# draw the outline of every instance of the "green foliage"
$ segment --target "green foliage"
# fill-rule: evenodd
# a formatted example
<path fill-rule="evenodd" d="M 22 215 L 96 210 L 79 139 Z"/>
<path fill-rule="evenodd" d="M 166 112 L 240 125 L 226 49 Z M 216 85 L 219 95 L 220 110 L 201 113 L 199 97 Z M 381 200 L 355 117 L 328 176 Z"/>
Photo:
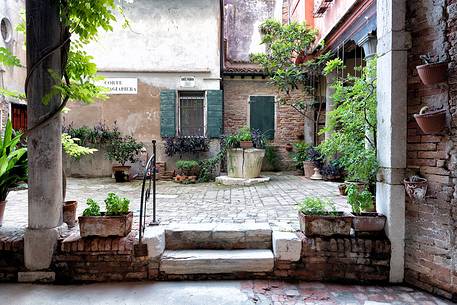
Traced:
<path fill-rule="evenodd" d="M 176 168 L 179 169 L 188 171 L 193 169 L 197 167 L 198 167 L 199 164 L 198 161 L 192 160 L 180 160 L 176 162 Z"/>
<path fill-rule="evenodd" d="M 100 211 L 100 207 L 98 203 L 93 199 L 89 198 L 86 203 L 89 206 L 83 212 L 83 216 L 99 216 L 101 215 Z"/>
<path fill-rule="evenodd" d="M 338 58 L 334 58 L 334 59 L 329 60 L 326 64 L 323 70 L 323 74 L 326 76 L 338 69 L 342 69 L 344 67 L 344 63 L 342 59 Z"/>
<path fill-rule="evenodd" d="M 245 126 L 241 128 L 240 128 L 237 134 L 238 140 L 241 141 L 251 141 L 253 140 L 251 131 L 249 127 Z"/>
<path fill-rule="evenodd" d="M 121 134 L 118 129 L 115 122 L 113 128 L 108 127 L 106 124 L 100 122 L 96 126 L 92 127 L 84 126 L 77 128 L 73 127 L 72 124 L 68 125 L 63 128 L 63 132 L 67 134 L 72 138 L 78 138 L 81 145 L 96 144 L 101 145 L 110 143 L 115 140 L 121 138 Z"/>
<path fill-rule="evenodd" d="M 170 137 L 166 138 L 165 143 L 165 152 L 167 156 L 172 157 L 177 154 L 178 154 L 180 158 L 186 153 L 195 153 L 203 151 L 208 151 L 209 147 L 209 142 L 208 138 L 199 136 L 194 137 L 184 136 L 179 136 L 175 137 Z"/>
<path fill-rule="evenodd" d="M 92 154 L 97 151 L 97 149 L 81 146 L 77 143 L 77 142 L 81 141 L 77 138 L 73 138 L 69 135 L 63 132 L 62 137 L 62 143 L 64 152 L 69 156 L 75 159 L 79 159 L 83 156 Z"/>
<path fill-rule="evenodd" d="M 336 90 L 332 97 L 336 106 L 334 110 L 328 113 L 329 124 L 321 133 L 329 132 L 331 136 L 318 146 L 319 152 L 325 156 L 327 160 L 333 160 L 337 155 L 341 165 L 347 170 L 349 180 L 363 181 L 374 183 L 378 167 L 376 155 L 376 105 L 376 60 L 370 60 L 364 68 L 360 70 L 360 76 L 347 76 L 346 78 L 338 79 L 331 86 Z M 328 67 L 334 65 L 329 62 Z"/>
<path fill-rule="evenodd" d="M 358 213 L 370 211 L 374 208 L 373 201 L 373 195 L 366 188 L 361 192 L 356 185 L 352 184 L 347 184 L 347 194 L 348 202 L 351 206 L 353 213 Z"/>
<path fill-rule="evenodd" d="M 109 160 L 117 162 L 124 166 L 127 161 L 134 162 L 136 161 L 136 157 L 144 145 L 138 142 L 131 136 L 127 136 L 115 139 L 108 145 L 107 150 L 107 156 Z"/>
<path fill-rule="evenodd" d="M 265 148 L 265 159 L 268 165 L 269 164 L 270 165 L 273 171 L 277 171 L 279 168 L 279 157 L 277 152 L 274 146 L 270 145 L 266 145 Z"/>
<path fill-rule="evenodd" d="M 128 199 L 119 197 L 119 196 L 111 192 L 112 193 L 108 193 L 108 197 L 104 201 L 106 205 L 106 215 L 109 216 L 116 216 L 126 214 L 129 212 L 129 206 L 130 202 Z"/>
<path fill-rule="evenodd" d="M 301 168 L 303 167 L 303 162 L 309 160 L 309 157 L 308 152 L 311 146 L 308 144 L 302 141 L 303 142 L 298 142 L 293 144 L 294 150 L 292 153 L 292 159 L 295 163 L 296 167 Z"/>
<path fill-rule="evenodd" d="M 14 134 L 11 121 L 8 119 L 3 136 L 0 140 L 0 202 L 5 200 L 11 188 L 15 186 L 22 181 L 27 181 L 27 149 L 20 146 L 20 140 L 22 135 L 20 133 Z"/>
<path fill-rule="evenodd" d="M 272 84 L 277 87 L 281 94 L 279 102 L 284 105 L 288 105 L 301 114 L 313 120 L 314 118 L 307 114 L 315 105 L 315 100 L 308 95 L 313 92 L 319 75 L 326 61 L 332 57 L 332 53 L 325 53 L 315 58 L 302 63 L 297 62 L 295 58 L 299 56 L 305 56 L 306 52 L 310 51 L 314 44 L 317 36 L 317 31 L 309 27 L 304 23 L 293 22 L 289 24 L 283 24 L 273 19 L 269 19 L 262 23 L 260 27 L 263 34 L 262 39 L 262 43 L 266 46 L 267 52 L 263 53 L 251 54 L 250 58 L 252 62 L 260 64 L 269 77 Z M 295 93 L 291 97 L 291 92 L 298 89 L 305 91 L 300 94 Z"/>
<path fill-rule="evenodd" d="M 0 47 L 0 63 L 8 67 L 20 67 L 21 65 L 20 61 L 17 57 L 12 54 L 10 50 L 4 47 Z"/>
<path fill-rule="evenodd" d="M 298 205 L 298 210 L 304 214 L 309 215 L 320 215 L 335 214 L 336 210 L 335 203 L 329 199 L 323 199 L 315 197 L 307 197 L 299 204 Z"/>

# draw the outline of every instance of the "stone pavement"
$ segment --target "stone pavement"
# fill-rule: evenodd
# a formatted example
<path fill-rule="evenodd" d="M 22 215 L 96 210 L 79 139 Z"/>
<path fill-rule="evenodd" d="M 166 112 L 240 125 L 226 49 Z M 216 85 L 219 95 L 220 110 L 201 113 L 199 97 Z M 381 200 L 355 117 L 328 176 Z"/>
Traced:
<path fill-rule="evenodd" d="M 21 284 L 0 284 L 1 304 L 18 305 L 109 305 L 113 304 L 124 305 L 341 305 L 445 305 L 453 303 L 440 299 L 423 292 L 408 287 L 396 286 L 391 287 L 342 285 L 307 282 L 290 283 L 278 281 L 222 281 L 182 282 L 148 282 L 126 283 L 110 283 L 83 285 L 72 285 L 64 286 Z"/>
<path fill-rule="evenodd" d="M 253 222 L 270 223 L 273 228 L 279 228 L 283 230 L 295 230 L 299 228 L 297 213 L 295 205 L 307 196 L 317 196 L 331 198 L 337 203 L 339 209 L 346 210 L 350 209 L 344 197 L 338 195 L 337 183 L 310 180 L 303 177 L 288 174 L 268 173 L 272 178 L 270 182 L 251 186 L 224 186 L 213 183 L 205 183 L 189 185 L 184 185 L 166 181 L 159 181 L 157 188 L 157 213 L 161 224 L 168 224 L 173 222 L 186 223 L 204 223 L 217 222 L 236 223 Z M 108 178 L 98 179 L 82 179 L 68 178 L 67 200 L 78 200 L 78 216 L 86 207 L 86 198 L 92 198 L 100 202 L 104 210 L 103 201 L 108 192 L 114 192 L 131 200 L 133 210 L 137 216 L 139 211 L 141 188 L 141 180 L 123 184 L 115 183 L 113 179 Z M 4 218 L 4 227 L 25 227 L 27 223 L 27 190 L 10 192 Z M 152 205 L 148 209 L 148 215 L 152 215 Z"/>

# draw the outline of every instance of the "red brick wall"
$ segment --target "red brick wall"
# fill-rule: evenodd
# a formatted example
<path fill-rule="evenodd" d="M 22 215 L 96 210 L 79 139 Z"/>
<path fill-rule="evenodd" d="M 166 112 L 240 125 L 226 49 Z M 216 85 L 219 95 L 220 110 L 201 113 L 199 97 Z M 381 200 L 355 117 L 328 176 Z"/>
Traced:
<path fill-rule="evenodd" d="M 268 83 L 268 80 L 247 78 L 243 79 L 229 79 L 224 79 L 224 131 L 226 134 L 235 133 L 239 128 L 248 124 L 248 120 L 249 96 L 254 95 L 268 95 L 277 96 L 277 92 L 275 88 Z M 292 164 L 290 160 L 290 155 L 285 148 L 285 144 L 297 142 L 300 136 L 303 136 L 304 124 L 304 117 L 291 107 L 286 105 L 282 105 L 278 103 L 276 106 L 276 125 L 274 143 L 277 152 L 280 157 L 282 169 L 292 169 Z"/>
<path fill-rule="evenodd" d="M 424 106 L 443 106 L 454 114 L 457 103 L 457 89 L 456 64 L 457 54 L 455 44 L 457 40 L 457 23 L 456 18 L 457 0 L 447 0 L 434 1 L 430 0 L 418 1 L 409 0 L 407 11 L 408 30 L 412 37 L 412 45 L 408 57 L 408 170 L 409 174 L 418 173 L 429 180 L 429 189 L 425 203 L 415 203 L 407 199 L 406 206 L 405 281 L 421 288 L 449 298 L 457 299 L 457 275 L 456 270 L 457 258 L 456 237 L 457 209 L 454 191 L 456 184 L 454 180 L 457 162 L 455 156 L 455 124 L 447 131 L 439 135 L 426 135 L 421 132 L 412 116 Z M 424 86 L 417 75 L 416 66 L 420 64 L 419 55 L 428 53 L 439 60 L 450 60 L 448 82 L 433 86 Z"/>

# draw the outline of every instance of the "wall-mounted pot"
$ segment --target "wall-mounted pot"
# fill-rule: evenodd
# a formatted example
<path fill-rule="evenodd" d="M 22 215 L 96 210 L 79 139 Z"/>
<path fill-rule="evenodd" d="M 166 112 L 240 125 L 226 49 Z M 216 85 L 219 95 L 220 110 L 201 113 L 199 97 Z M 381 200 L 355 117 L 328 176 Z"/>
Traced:
<path fill-rule="evenodd" d="M 439 63 L 432 63 L 428 64 L 420 65 L 416 67 L 419 76 L 422 82 L 426 85 L 431 85 L 441 83 L 447 81 L 447 76 L 448 62 L 441 62 Z"/>
<path fill-rule="evenodd" d="M 416 176 L 412 176 L 412 177 L 405 179 L 404 180 L 404 184 L 407 195 L 414 201 L 423 201 L 425 198 L 427 192 L 428 186 L 428 181 L 427 179 Z"/>
<path fill-rule="evenodd" d="M 422 131 L 427 134 L 433 134 L 441 132 L 445 129 L 446 125 L 446 109 L 441 109 L 432 111 L 428 111 L 428 107 L 423 107 L 419 114 L 415 114 L 414 117 L 417 123 Z"/>

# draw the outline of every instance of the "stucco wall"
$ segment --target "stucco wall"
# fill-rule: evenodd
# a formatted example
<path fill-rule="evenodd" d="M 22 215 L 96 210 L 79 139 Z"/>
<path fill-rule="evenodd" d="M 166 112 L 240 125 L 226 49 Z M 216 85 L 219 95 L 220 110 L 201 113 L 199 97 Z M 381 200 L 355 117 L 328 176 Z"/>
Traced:
<path fill-rule="evenodd" d="M 94 56 L 101 75 L 110 78 L 138 78 L 138 93 L 130 95 L 109 95 L 108 100 L 89 105 L 71 104 L 69 113 L 65 115 L 65 124 L 73 123 L 76 128 L 83 125 L 94 126 L 100 121 L 112 126 L 115 122 L 123 134 L 131 135 L 146 145 L 149 155 L 152 151 L 151 140 L 158 140 L 158 161 L 166 161 L 168 169 L 173 168 L 174 161 L 165 156 L 160 131 L 160 91 L 165 89 L 186 90 L 220 90 L 220 54 L 219 50 L 220 22 L 219 0 L 191 0 L 187 1 L 169 0 L 138 0 L 131 4 L 125 4 L 125 14 L 131 25 L 127 28 L 123 28 L 121 23 L 116 24 L 112 33 L 102 33 L 98 41 L 87 47 L 87 51 Z M 180 80 L 182 76 L 195 76 L 195 88 L 180 88 Z"/>

